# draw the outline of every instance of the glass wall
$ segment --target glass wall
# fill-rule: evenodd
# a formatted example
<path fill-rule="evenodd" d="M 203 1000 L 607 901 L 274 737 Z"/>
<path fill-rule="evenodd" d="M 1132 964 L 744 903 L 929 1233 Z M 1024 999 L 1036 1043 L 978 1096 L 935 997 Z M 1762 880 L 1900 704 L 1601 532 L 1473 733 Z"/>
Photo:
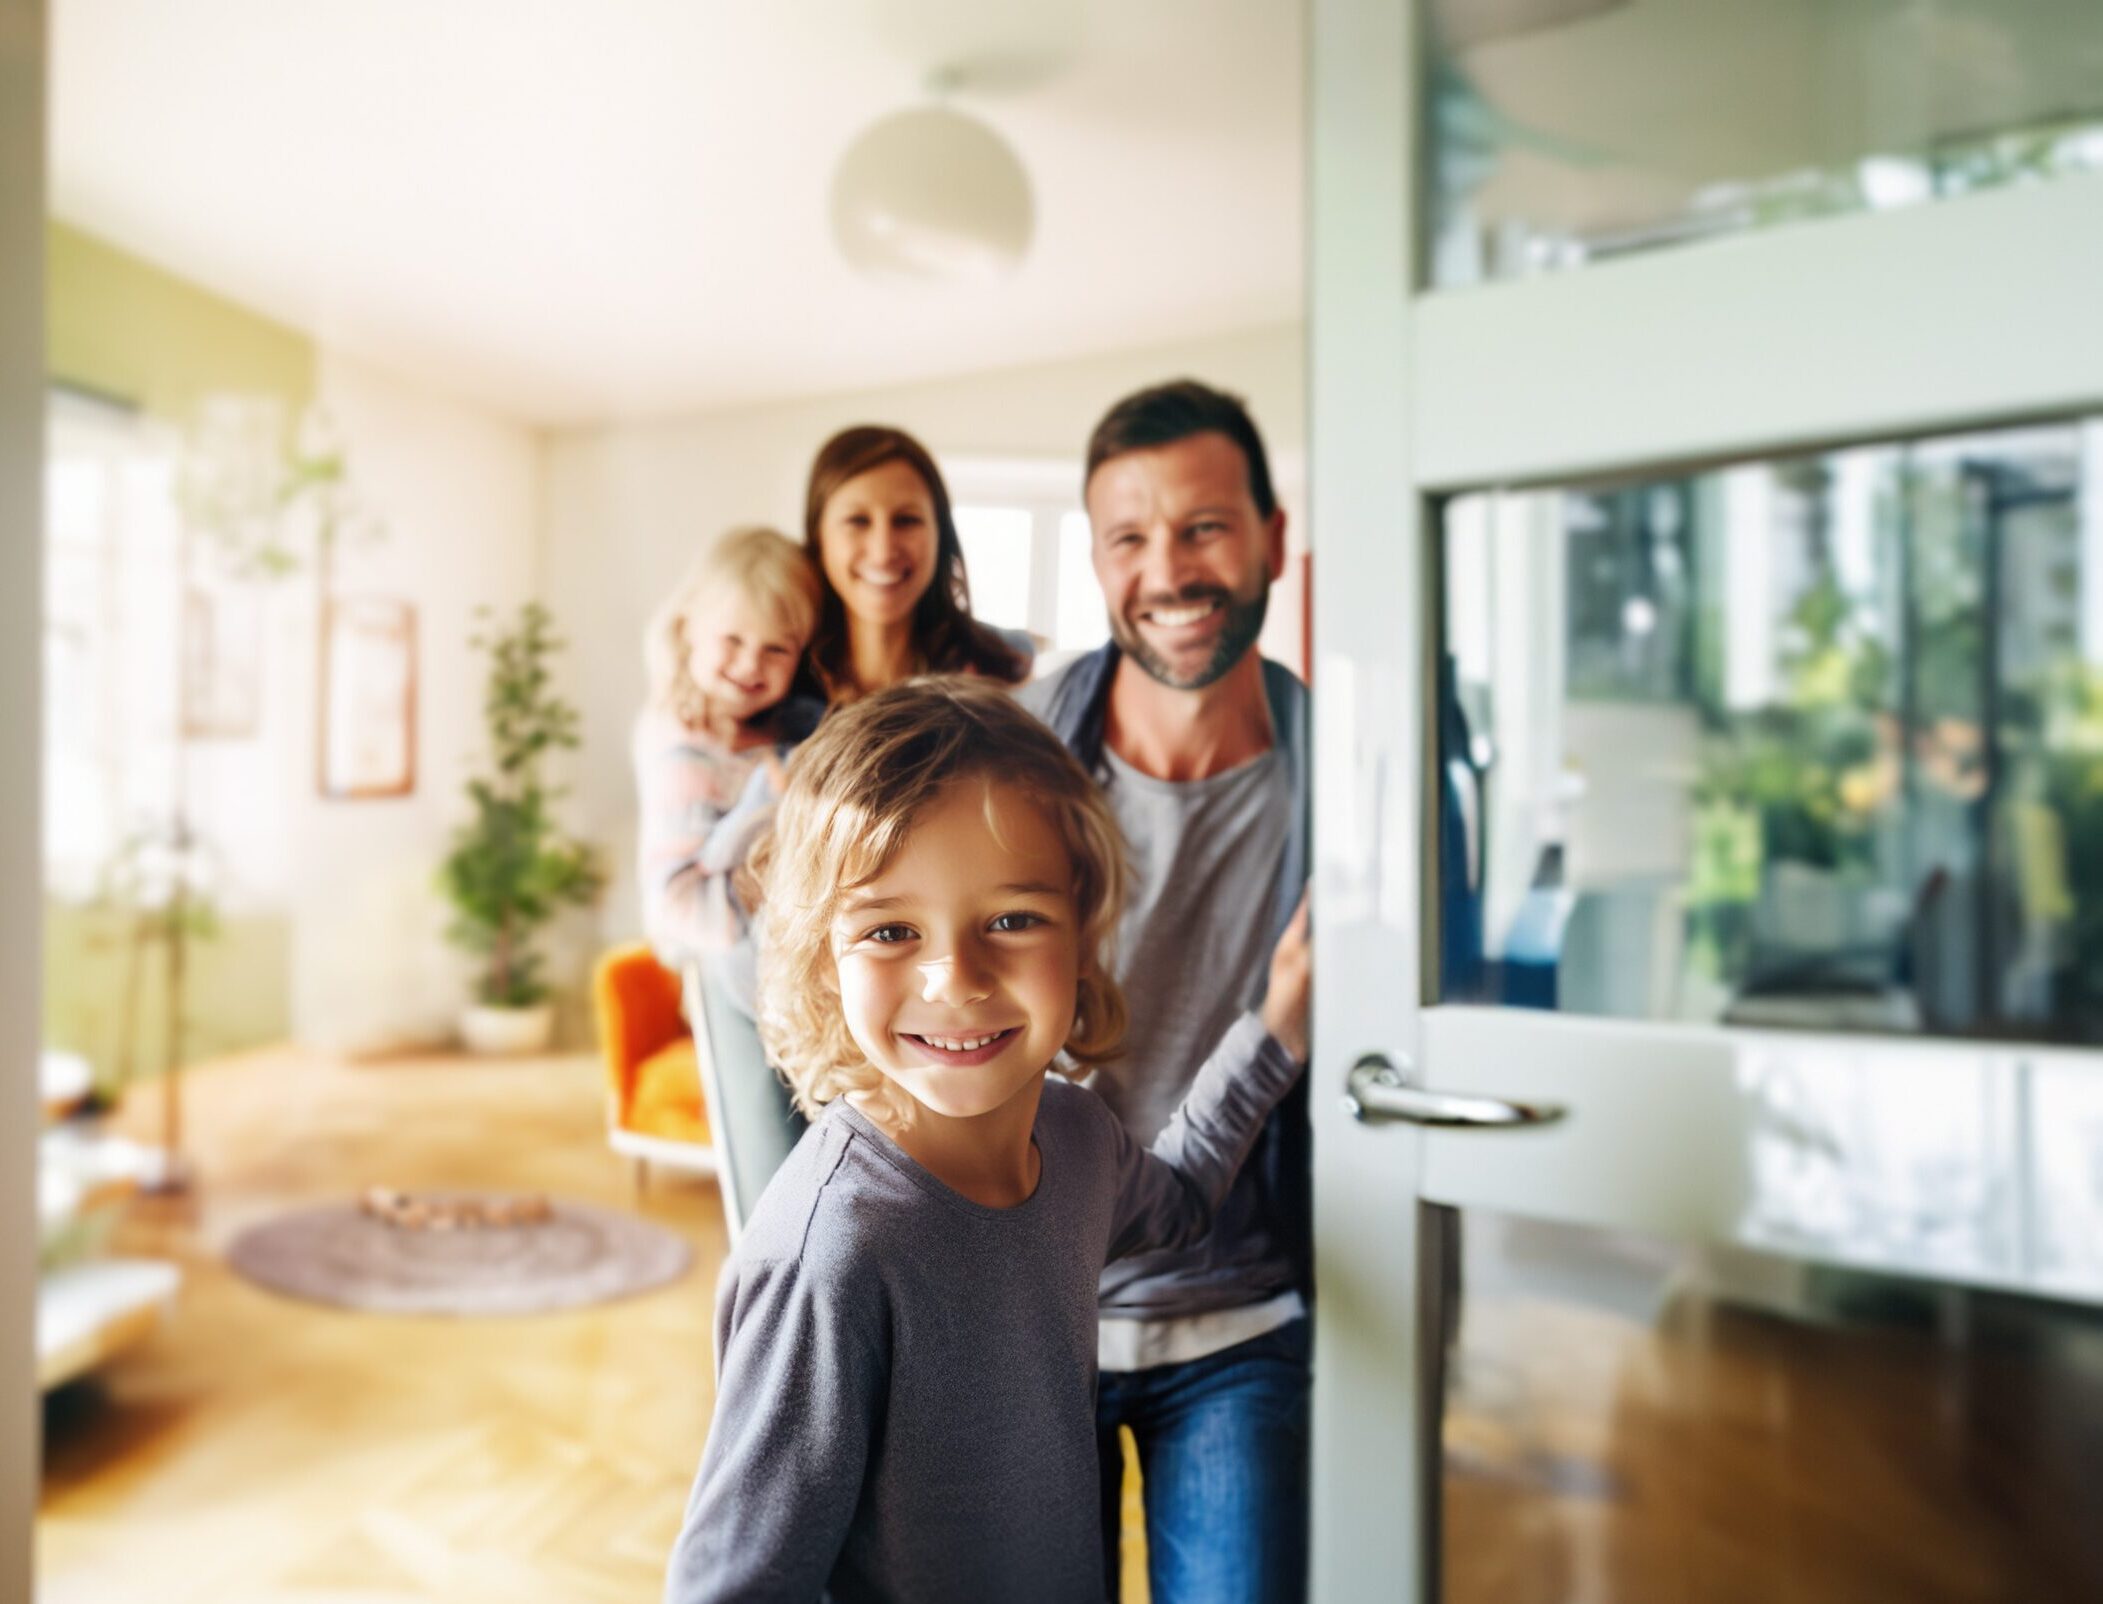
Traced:
<path fill-rule="evenodd" d="M 2086 421 L 1865 447 L 1751 463 L 1674 479 L 1456 497 L 1442 508 L 1445 656 L 1441 690 L 1440 996 L 1619 1017 L 2103 1044 L 2103 422 Z"/>
<path fill-rule="evenodd" d="M 2090 0 L 1477 0 L 1432 0 L 1425 60 L 1431 284 L 1444 287 L 1551 272 L 1654 247 L 1814 217 L 1895 207 L 2103 167 L 2103 7 Z"/>

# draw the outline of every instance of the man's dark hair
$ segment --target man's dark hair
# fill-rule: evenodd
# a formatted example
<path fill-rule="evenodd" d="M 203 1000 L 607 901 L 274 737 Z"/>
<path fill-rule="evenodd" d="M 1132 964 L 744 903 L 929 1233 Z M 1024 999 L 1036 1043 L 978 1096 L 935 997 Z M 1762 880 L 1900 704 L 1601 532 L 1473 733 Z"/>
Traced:
<path fill-rule="evenodd" d="M 1083 488 L 1103 463 L 1131 452 L 1165 446 L 1206 432 L 1223 434 L 1239 448 L 1246 462 L 1251 497 L 1260 515 L 1268 520 L 1277 507 L 1264 446 L 1241 398 L 1189 378 L 1147 388 L 1121 399 L 1103 416 L 1089 439 Z"/>

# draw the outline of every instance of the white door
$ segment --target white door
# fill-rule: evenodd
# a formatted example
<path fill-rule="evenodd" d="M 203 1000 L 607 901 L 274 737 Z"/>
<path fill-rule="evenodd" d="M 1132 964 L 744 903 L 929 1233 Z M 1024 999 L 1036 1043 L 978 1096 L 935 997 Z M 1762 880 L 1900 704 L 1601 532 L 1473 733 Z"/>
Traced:
<path fill-rule="evenodd" d="M 1313 0 L 1310 345 L 1317 792 L 1315 1597 L 1325 1600 L 2069 1599 L 2103 1597 L 2103 1530 L 2090 1516 L 2103 1415 L 2103 317 L 2103 9 L 2073 0 L 1435 0 Z"/>

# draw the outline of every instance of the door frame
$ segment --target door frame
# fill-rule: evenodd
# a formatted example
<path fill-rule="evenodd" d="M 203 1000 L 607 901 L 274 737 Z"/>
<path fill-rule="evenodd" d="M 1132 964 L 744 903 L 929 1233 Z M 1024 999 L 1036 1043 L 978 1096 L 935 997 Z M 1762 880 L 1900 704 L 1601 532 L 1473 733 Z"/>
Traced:
<path fill-rule="evenodd" d="M 1420 1598 L 1431 1548 L 1430 1420 L 1417 1387 L 1417 1190 L 1421 1143 L 1408 1127 L 1358 1129 L 1341 1105 L 1344 1072 L 1362 1050 L 1414 1057 L 1421 967 L 1420 738 L 1425 712 L 1420 550 L 1423 503 L 1413 462 L 1411 295 L 1417 251 L 1411 174 L 1415 144 L 1415 6 L 1408 0 L 1312 0 L 1310 58 L 1308 497 L 1313 551 L 1315 805 L 1312 910 L 1317 961 L 1310 1105 L 1317 1162 L 1314 1182 L 1317 1283 L 1314 1358 L 1311 1596 L 1325 1601 Z M 1320 555 L 1345 529 L 1354 536 L 1347 560 Z"/>
<path fill-rule="evenodd" d="M 0 1447 L 0 1604 L 27 1604 L 33 1594 L 34 1519 L 40 1463 L 38 1388 L 36 1384 L 38 1051 L 41 1037 L 40 958 L 41 898 L 24 890 L 40 885 L 41 580 L 44 374 L 45 0 L 0 0 L 0 297 L 0 533 L 0 718 L 0 770 L 13 778 L 0 789 L 0 885 L 14 889 L 0 900 L 0 1141 L 8 1148 L 0 1165 Z"/>

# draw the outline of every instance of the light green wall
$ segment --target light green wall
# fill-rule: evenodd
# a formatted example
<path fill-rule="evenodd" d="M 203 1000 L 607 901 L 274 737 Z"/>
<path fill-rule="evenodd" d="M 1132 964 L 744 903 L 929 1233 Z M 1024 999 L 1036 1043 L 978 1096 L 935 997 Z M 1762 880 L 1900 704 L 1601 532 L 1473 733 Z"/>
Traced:
<path fill-rule="evenodd" d="M 126 996 L 136 987 L 131 1008 L 131 1074 L 142 1079 L 161 1070 L 165 1051 L 166 954 L 157 941 L 139 948 L 135 981 L 130 920 L 117 911 L 46 899 L 44 923 L 44 1038 L 49 1047 L 80 1053 L 93 1065 L 98 1086 L 112 1089 L 125 1068 Z M 285 1039 L 289 1034 L 290 924 L 282 914 L 254 914 L 223 918 L 212 937 L 192 939 L 185 954 L 185 1062 L 193 1062 Z"/>
<path fill-rule="evenodd" d="M 315 393 L 316 353 L 311 339 L 62 222 L 46 225 L 46 368 L 52 380 L 130 403 L 179 426 L 188 422 L 197 398 L 218 390 L 279 396 L 294 417 Z M 277 913 L 226 920 L 216 936 L 190 945 L 185 988 L 188 1054 L 192 1060 L 284 1038 L 289 1032 L 289 919 Z M 106 911 L 47 900 L 44 912 L 44 1030 L 48 1044 L 85 1054 L 104 1083 L 119 1067 L 128 951 L 122 919 Z M 134 1062 L 142 1074 L 159 1067 L 165 991 L 159 951 L 148 956 L 139 988 Z"/>
<path fill-rule="evenodd" d="M 314 393 L 316 357 L 311 339 L 55 219 L 46 229 L 47 315 L 47 367 L 53 379 L 133 403 L 158 416 L 179 422 L 186 420 L 198 396 L 220 389 L 282 396 L 294 416 Z"/>

